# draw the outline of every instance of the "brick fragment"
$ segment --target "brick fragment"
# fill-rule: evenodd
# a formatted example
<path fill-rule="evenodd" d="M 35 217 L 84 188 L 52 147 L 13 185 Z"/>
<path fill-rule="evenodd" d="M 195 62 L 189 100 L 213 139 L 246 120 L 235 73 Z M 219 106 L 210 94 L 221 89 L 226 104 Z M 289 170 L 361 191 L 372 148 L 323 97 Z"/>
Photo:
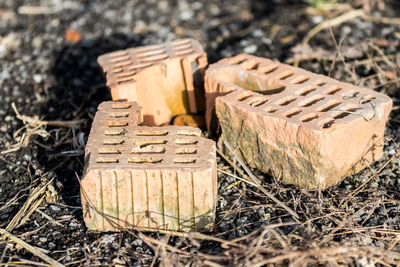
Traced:
<path fill-rule="evenodd" d="M 263 58 L 242 54 L 232 58 L 224 59 L 210 67 L 206 74 L 207 110 L 207 121 L 210 126 L 211 113 L 215 100 L 215 108 L 222 130 L 222 138 L 238 148 L 241 155 L 250 166 L 283 179 L 285 182 L 299 185 L 309 189 L 324 188 L 335 185 L 348 175 L 355 174 L 382 156 L 385 125 L 392 107 L 392 100 L 387 96 L 369 89 L 356 86 Z"/>
<path fill-rule="evenodd" d="M 205 127 L 205 122 L 204 115 L 193 115 L 187 114 L 185 115 L 180 115 L 175 117 L 173 121 L 173 125 L 182 126 L 187 126 L 198 127 L 202 128 Z"/>
<path fill-rule="evenodd" d="M 122 50 L 102 55 L 98 58 L 98 62 L 106 75 L 107 85 L 111 90 L 112 100 L 120 100 L 137 101 L 144 109 L 144 124 L 150 126 L 155 125 L 159 125 L 170 122 L 171 118 L 176 115 L 191 113 L 197 113 L 204 110 L 204 97 L 203 78 L 205 69 L 207 65 L 207 57 L 200 44 L 196 41 L 192 39 L 184 39 L 162 44 L 144 46 Z"/>
<path fill-rule="evenodd" d="M 109 122 L 115 119 L 109 116 L 111 110 L 108 105 L 108 109 L 104 109 L 96 114 L 86 149 L 86 157 L 84 173 L 81 182 L 81 196 L 84 212 L 84 217 L 87 227 L 92 230 L 111 231 L 123 228 L 138 227 L 144 230 L 161 230 L 198 231 L 207 230 L 212 226 L 215 216 L 215 210 L 217 198 L 216 154 L 215 143 L 211 140 L 201 137 L 201 131 L 197 128 L 182 126 L 153 127 L 128 125 L 124 126 L 110 126 Z M 119 134 L 108 136 L 105 130 L 116 130 Z"/>

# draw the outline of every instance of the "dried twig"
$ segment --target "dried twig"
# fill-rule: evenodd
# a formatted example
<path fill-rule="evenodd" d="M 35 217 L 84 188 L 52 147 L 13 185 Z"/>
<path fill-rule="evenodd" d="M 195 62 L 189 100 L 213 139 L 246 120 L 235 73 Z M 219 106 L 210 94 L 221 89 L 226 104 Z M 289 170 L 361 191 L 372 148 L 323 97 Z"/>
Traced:
<path fill-rule="evenodd" d="M 52 223 L 58 225 L 58 226 L 62 226 L 62 224 L 57 221 L 50 216 L 38 209 L 34 210 L 41 215 Z"/>
<path fill-rule="evenodd" d="M 258 186 L 252 182 L 249 181 L 245 179 L 235 175 L 227 172 L 220 169 L 217 169 L 217 171 L 218 171 L 234 178 L 249 184 L 256 187 Z"/>
<path fill-rule="evenodd" d="M 242 197 L 243 196 L 243 192 L 241 192 L 241 193 L 237 199 L 235 201 L 224 215 L 224 216 L 219 220 L 220 221 L 215 224 L 218 225 L 227 217 L 225 216 L 228 216 L 233 208 L 237 205 L 239 201 Z"/>
<path fill-rule="evenodd" d="M 340 44 L 338 45 L 331 26 L 329 26 L 329 30 L 334 44 L 336 49 L 336 56 L 342 63 L 346 72 L 350 74 L 355 82 L 358 80 L 355 71 L 352 71 L 346 63 L 345 61 L 345 57 L 342 54 L 340 48 Z M 334 66 L 336 64 L 336 60 L 334 60 L 333 62 L 332 60 L 331 68 L 329 72 L 329 76 L 330 76 Z"/>
<path fill-rule="evenodd" d="M 400 150 L 399 150 L 387 161 L 386 161 L 384 165 L 370 177 L 365 181 L 356 189 L 353 191 L 346 197 L 340 202 L 340 206 L 341 205 L 346 202 L 353 196 L 359 193 L 364 186 L 378 175 L 390 162 L 400 155 Z"/>
<path fill-rule="evenodd" d="M 11 105 L 13 109 L 16 114 L 16 117 L 20 120 L 25 124 L 29 124 L 33 127 L 40 126 L 48 126 L 61 127 L 65 127 L 70 128 L 86 122 L 84 119 L 71 121 L 47 121 L 41 120 L 37 117 L 33 117 L 25 115 L 21 115 L 18 111 L 14 102 Z"/>
<path fill-rule="evenodd" d="M 365 14 L 364 13 L 361 17 L 362 19 L 376 23 L 379 23 L 393 25 L 400 25 L 400 18 L 390 17 L 377 17 L 369 16 Z"/>
<path fill-rule="evenodd" d="M 23 206 L 17 213 L 9 223 L 6 228 L 5 230 L 9 232 L 11 232 L 14 228 L 19 226 L 28 220 L 30 216 L 42 202 L 45 196 L 45 191 L 48 185 L 52 182 L 54 178 L 53 178 L 41 187 L 35 188 L 31 193 L 27 200 Z"/>
<path fill-rule="evenodd" d="M 29 244 L 12 234 L 5 230 L 1 228 L 0 229 L 0 234 L 4 237 L 5 237 L 19 245 L 36 256 L 40 258 L 44 261 L 52 265 L 53 266 L 60 267 L 64 267 L 64 265 L 58 262 L 45 254 Z"/>
<path fill-rule="evenodd" d="M 331 56 L 327 56 L 315 54 L 306 54 L 302 55 L 289 58 L 285 61 L 288 64 L 293 64 L 298 61 L 310 61 L 314 60 L 327 61 L 332 61 L 336 60 L 336 55 Z M 364 60 L 350 58 L 346 55 L 347 56 L 343 55 L 346 59 L 352 59 L 346 62 L 347 64 L 351 64 L 355 66 L 356 66 L 364 65 L 372 63 L 370 59 L 362 59 Z M 390 59 L 394 60 L 396 58 L 397 54 L 389 54 L 391 55 L 387 55 L 384 57 L 380 56 L 374 57 L 374 61 L 379 62 L 386 61 L 386 59 Z"/>
<path fill-rule="evenodd" d="M 317 258 L 322 256 L 327 259 L 333 257 L 338 257 L 343 254 L 348 256 L 358 257 L 362 256 L 373 260 L 382 264 L 385 262 L 380 261 L 379 258 L 364 251 L 360 249 L 350 247 L 346 247 L 341 247 L 317 248 L 310 249 L 307 251 L 300 251 L 288 250 L 281 254 L 268 259 L 264 259 L 253 266 L 262 266 L 273 263 L 280 263 L 286 260 L 292 260 L 298 257 L 302 257 L 307 258 L 312 257 Z"/>
<path fill-rule="evenodd" d="M 0 263 L 1 265 L 8 249 L 8 245 L 9 241 L 7 240 L 5 244 L 3 252 L 1 254 L 0 259 Z"/>
<path fill-rule="evenodd" d="M 18 141 L 9 148 L 0 152 L 0 154 L 5 154 L 17 151 L 22 147 L 28 146 L 33 136 L 41 136 L 42 138 L 46 138 L 50 136 L 50 133 L 45 130 L 45 126 L 64 127 L 73 128 L 81 124 L 85 123 L 85 120 L 65 121 L 45 121 L 41 120 L 38 116 L 33 116 L 21 115 L 17 109 L 15 103 L 12 103 L 11 105 L 16 115 L 16 117 L 24 123 L 23 127 L 19 129 L 14 133 L 14 138 Z"/>
<path fill-rule="evenodd" d="M 180 249 L 170 245 L 161 241 L 145 235 L 143 233 L 139 233 L 138 235 L 142 240 L 148 244 L 152 244 L 159 245 L 166 248 L 171 251 L 171 252 L 180 254 L 182 256 L 191 257 L 192 255 L 191 253 Z M 225 258 L 227 256 L 216 256 L 200 253 L 197 254 L 200 255 L 205 259 L 212 260 L 220 260 Z M 244 245 L 240 247 L 243 249 L 246 248 Z M 228 241 L 222 240 L 226 243 L 228 243 Z M 134 235 L 134 233 L 130 232 L 130 233 Z M 233 243 L 237 245 L 239 244 Z"/>
<path fill-rule="evenodd" d="M 54 14 L 55 12 L 55 10 L 53 8 L 44 6 L 31 6 L 23 5 L 25 6 L 21 6 L 18 8 L 18 12 L 19 14 L 30 15 L 41 15 Z"/>
<path fill-rule="evenodd" d="M 235 152 L 230 144 L 225 140 L 224 139 L 224 144 L 228 149 L 234 156 L 234 157 L 239 163 L 246 172 L 257 186 L 257 188 L 261 191 L 272 200 L 276 203 L 283 208 L 296 219 L 300 218 L 295 211 L 294 211 L 287 206 L 270 193 L 264 188 L 262 186 L 258 181 L 258 179 L 251 171 L 243 161 Z"/>
<path fill-rule="evenodd" d="M 337 26 L 345 22 L 355 18 L 358 17 L 365 15 L 364 11 L 360 9 L 358 10 L 352 10 L 341 15 L 337 17 L 323 22 L 319 24 L 310 30 L 304 38 L 302 43 L 308 43 L 312 38 L 314 36 L 319 32 L 324 29 L 326 29 L 332 27 Z"/>
<path fill-rule="evenodd" d="M 217 153 L 240 175 L 244 179 L 249 182 L 252 183 L 251 179 L 241 170 L 221 151 L 217 148 Z M 258 178 L 256 179 L 260 182 L 261 182 Z"/>
<path fill-rule="evenodd" d="M 18 200 L 19 200 L 25 196 L 19 194 L 25 191 L 30 189 L 30 186 L 26 188 L 24 188 L 19 191 L 8 201 L 2 206 L 0 207 L 0 211 L 4 210 L 18 202 Z"/>
<path fill-rule="evenodd" d="M 9 264 L 9 266 L 14 266 L 12 265 L 20 266 L 24 265 L 31 266 L 50 267 L 53 265 L 42 263 L 36 262 L 29 260 L 21 258 L 17 258 L 19 259 L 16 261 L 10 261 L 6 264 Z"/>

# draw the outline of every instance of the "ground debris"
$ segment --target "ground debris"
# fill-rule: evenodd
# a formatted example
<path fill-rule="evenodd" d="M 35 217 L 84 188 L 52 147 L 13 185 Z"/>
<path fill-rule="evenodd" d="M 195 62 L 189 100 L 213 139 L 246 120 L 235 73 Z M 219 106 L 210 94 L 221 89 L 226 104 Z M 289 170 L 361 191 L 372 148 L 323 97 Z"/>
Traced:
<path fill-rule="evenodd" d="M 7 45 L 1 46 L 0 79 L 0 150 L 16 149 L 0 156 L 0 228 L 5 229 L 17 215 L 18 221 L 9 233 L 61 264 L 99 266 L 118 264 L 131 266 L 179 264 L 183 265 L 240 266 L 337 266 L 400 265 L 400 201 L 400 159 L 390 159 L 399 151 L 400 101 L 398 76 L 400 28 L 398 21 L 399 1 L 332 1 L 335 5 L 317 8 L 302 1 L 231 0 L 220 3 L 213 1 L 141 1 L 131 0 L 97 1 L 44 0 L 39 1 L 1 1 L 0 8 L 1 40 L 12 34 Z M 298 222 L 287 212 L 250 183 L 245 171 L 234 158 L 217 157 L 218 183 L 217 223 L 212 232 L 200 234 L 171 235 L 165 232 L 151 233 L 134 230 L 117 233 L 100 233 L 88 231 L 84 224 L 77 177 L 81 177 L 84 160 L 82 149 L 98 104 L 109 99 L 103 76 L 96 61 L 99 55 L 113 51 L 187 37 L 197 39 L 205 49 L 210 63 L 241 53 L 246 49 L 255 55 L 295 64 L 308 70 L 389 94 L 395 105 L 387 128 L 383 158 L 361 173 L 348 177 L 336 187 L 325 190 L 309 191 L 281 183 L 279 179 L 251 170 L 268 191 L 299 216 Z M 0 241 L 0 265 L 19 265 L 50 264 L 31 252 L 8 237 Z M 319 31 L 306 46 L 301 42 L 310 30 L 324 20 L 337 17 L 353 9 L 361 9 L 368 17 L 358 17 Z M 31 193 L 42 188 L 53 177 L 58 198 L 44 200 L 48 186 L 33 200 Z M 64 37 L 65 29 L 74 29 L 83 37 L 78 43 L 67 43 Z M 25 120 L 18 119 L 12 107 L 13 102 L 19 113 Z M 28 126 L 32 131 L 28 142 Z M 38 208 L 26 217 L 39 202 Z M 48 177 L 51 171 L 57 175 Z"/>

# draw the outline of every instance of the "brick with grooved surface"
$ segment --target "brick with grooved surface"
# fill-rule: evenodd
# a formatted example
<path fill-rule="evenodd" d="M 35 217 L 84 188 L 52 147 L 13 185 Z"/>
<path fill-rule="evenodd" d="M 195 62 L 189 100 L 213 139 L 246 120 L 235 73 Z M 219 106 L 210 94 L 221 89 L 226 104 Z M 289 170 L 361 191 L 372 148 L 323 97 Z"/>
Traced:
<path fill-rule="evenodd" d="M 299 185 L 310 189 L 323 188 L 337 184 L 346 176 L 358 172 L 382 156 L 385 125 L 392 107 L 392 100 L 387 96 L 369 89 L 359 87 L 330 78 L 263 58 L 242 54 L 231 58 L 222 60 L 207 70 L 206 81 L 208 125 L 210 125 L 210 120 L 215 100 L 215 109 L 222 131 L 222 138 L 233 145 L 250 166 L 282 178 L 285 182 Z"/>
<path fill-rule="evenodd" d="M 191 113 L 197 113 L 204 110 L 204 98 L 203 77 L 207 62 L 206 54 L 198 42 L 192 39 L 184 39 L 176 41 L 127 49 L 106 54 L 99 57 L 98 61 L 106 74 L 107 86 L 111 89 L 111 93 L 113 100 L 120 100 L 137 101 L 144 109 L 144 124 L 149 126 L 167 123 L 176 115 Z"/>
<path fill-rule="evenodd" d="M 215 143 L 211 140 L 201 137 L 201 131 L 196 128 L 184 126 L 151 127 L 119 124 L 108 114 L 113 114 L 113 110 L 104 110 L 96 114 L 86 149 L 85 169 L 81 183 L 81 194 L 84 211 L 84 217 L 87 227 L 92 230 L 107 231 L 117 230 L 121 228 L 138 227 L 144 230 L 159 230 L 200 231 L 209 229 L 213 225 L 217 197 L 216 154 Z"/>

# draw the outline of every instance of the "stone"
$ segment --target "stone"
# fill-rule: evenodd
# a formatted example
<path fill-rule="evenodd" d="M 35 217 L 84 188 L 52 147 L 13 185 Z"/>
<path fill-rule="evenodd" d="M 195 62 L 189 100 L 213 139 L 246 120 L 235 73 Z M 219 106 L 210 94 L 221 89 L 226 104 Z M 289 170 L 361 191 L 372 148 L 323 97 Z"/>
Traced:
<path fill-rule="evenodd" d="M 56 213 L 61 212 L 61 210 L 58 206 L 54 205 L 50 205 L 50 209 L 54 212 Z"/>
<path fill-rule="evenodd" d="M 3 37 L 0 36 L 0 56 L 4 56 L 8 54 L 10 52 L 15 51 L 20 47 L 22 42 L 21 40 L 21 36 L 18 34 L 14 32 L 12 32 L 7 35 Z"/>
<path fill-rule="evenodd" d="M 174 116 L 191 113 L 194 114 L 204 111 L 204 97 L 203 78 L 207 62 L 207 57 L 200 44 L 196 41 L 192 39 L 184 39 L 162 44 L 144 46 L 122 50 L 102 55 L 98 58 L 98 62 L 106 75 L 107 85 L 111 90 L 112 100 L 121 100 L 136 101 L 143 107 L 144 115 L 144 125 L 151 126 L 169 123 Z"/>
<path fill-rule="evenodd" d="M 295 184 L 310 189 L 325 188 L 337 184 L 346 176 L 357 173 L 382 156 L 385 125 L 392 107 L 392 100 L 387 96 L 369 89 L 359 87 L 330 78 L 263 58 L 242 54 L 232 58 L 224 59 L 210 67 L 206 74 L 207 110 L 207 123 L 210 128 L 214 105 L 222 132 L 222 139 L 228 141 L 249 166 L 282 179 L 287 183 Z"/>

